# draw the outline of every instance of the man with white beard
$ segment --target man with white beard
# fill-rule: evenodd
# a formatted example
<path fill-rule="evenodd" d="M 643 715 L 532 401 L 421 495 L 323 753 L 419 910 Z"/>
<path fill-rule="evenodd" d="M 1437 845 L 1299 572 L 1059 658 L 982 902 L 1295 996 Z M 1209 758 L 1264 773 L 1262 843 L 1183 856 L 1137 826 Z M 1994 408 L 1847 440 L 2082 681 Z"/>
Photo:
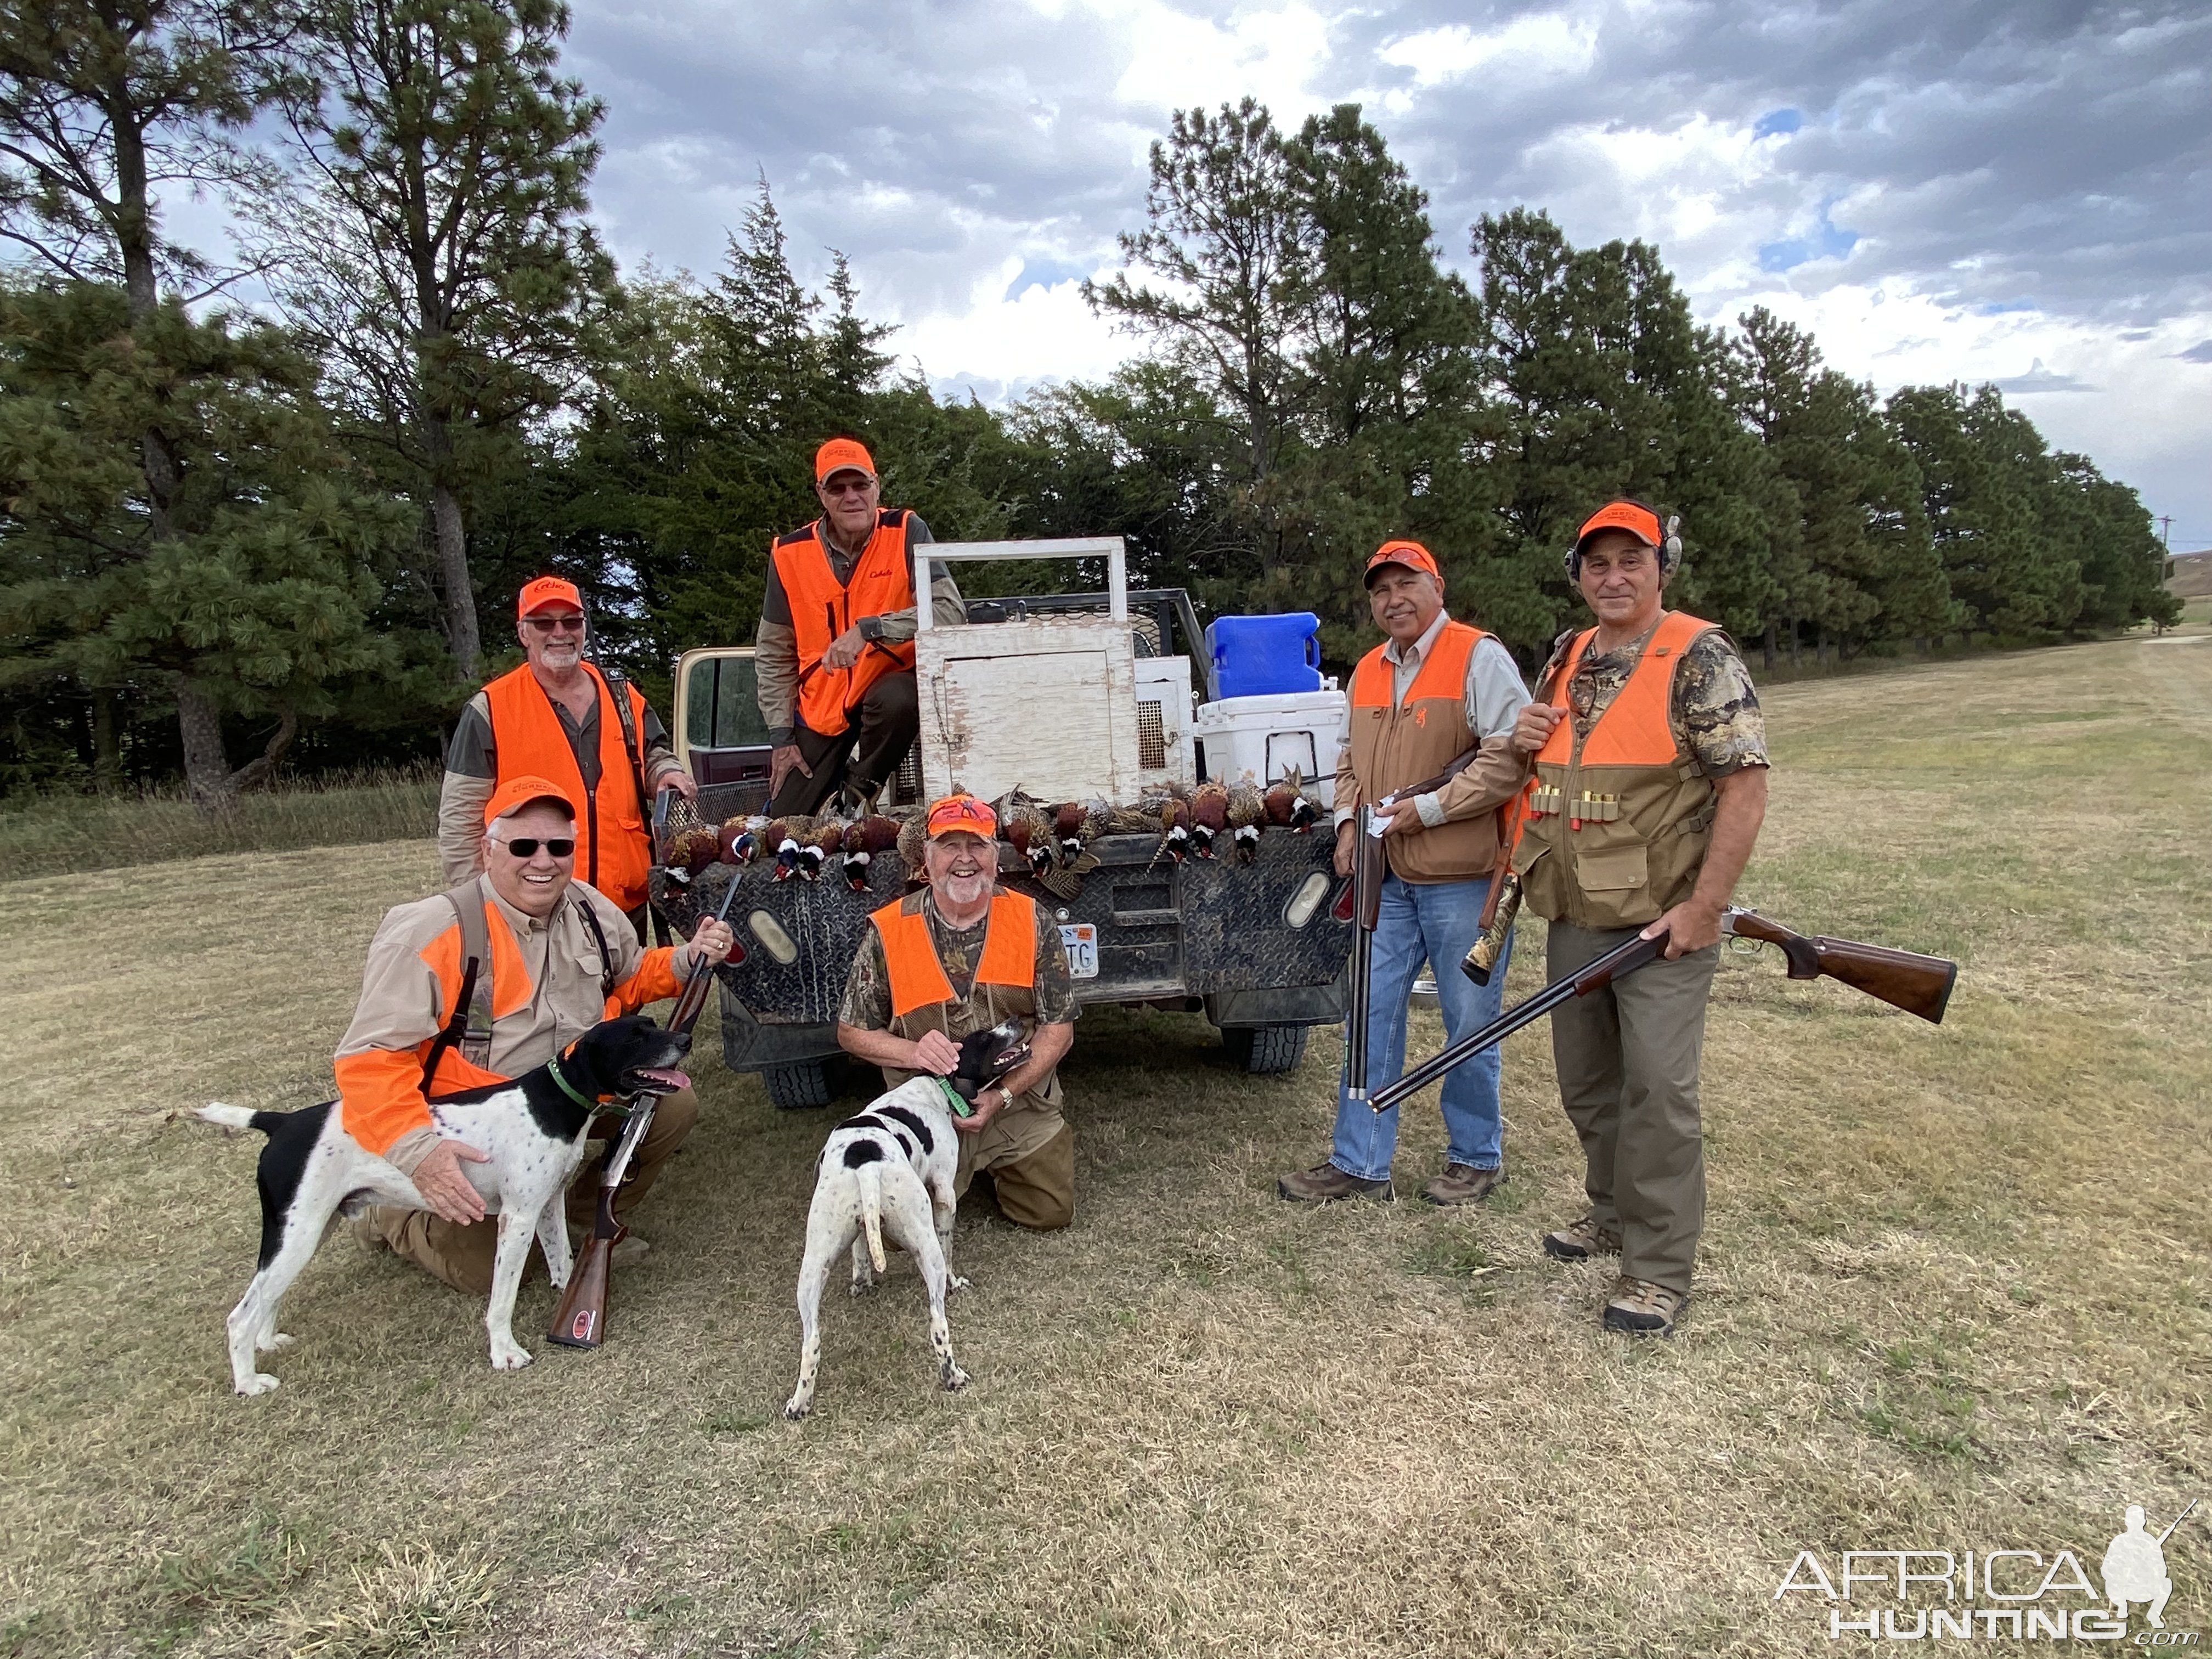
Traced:
<path fill-rule="evenodd" d="M 851 969 L 839 1014 L 838 1038 L 844 1050 L 882 1067 L 888 1091 L 918 1075 L 947 1076 L 956 1069 L 961 1037 L 1018 1018 L 1031 1048 L 1030 1060 L 975 1097 L 973 1115 L 954 1117 L 961 1152 L 955 1188 L 963 1195 L 977 1172 L 990 1176 L 1000 1213 L 1016 1224 L 1042 1231 L 1067 1226 L 1073 1218 L 1074 1146 L 1055 1066 L 1071 1048 L 1078 1006 L 1058 927 L 1040 906 L 1019 893 L 996 890 L 997 825 L 992 807 L 962 793 L 939 799 L 928 811 L 923 860 L 928 887 L 876 910 Z"/>

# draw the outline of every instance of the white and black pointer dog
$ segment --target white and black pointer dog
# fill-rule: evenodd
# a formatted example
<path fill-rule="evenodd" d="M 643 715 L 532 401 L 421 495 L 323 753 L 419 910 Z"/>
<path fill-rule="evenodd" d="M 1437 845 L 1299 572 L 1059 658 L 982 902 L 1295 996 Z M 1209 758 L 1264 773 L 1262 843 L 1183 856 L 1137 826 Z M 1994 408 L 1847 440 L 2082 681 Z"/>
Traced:
<path fill-rule="evenodd" d="M 966 1288 L 967 1281 L 951 1273 L 944 1249 L 952 1230 L 958 1148 L 949 1104 L 938 1079 L 924 1075 L 886 1093 L 831 1133 L 819 1158 L 797 1295 L 803 1333 L 798 1385 L 783 1409 L 787 1419 L 801 1419 L 811 1407 L 819 1361 L 819 1301 L 830 1273 L 839 1255 L 849 1249 L 854 1295 L 871 1288 L 886 1265 L 884 1235 L 915 1256 L 929 1296 L 931 1341 L 945 1389 L 957 1390 L 969 1380 L 954 1360 L 945 1308 L 947 1288 Z M 1015 1020 L 963 1037 L 957 1071 L 945 1080 L 966 1101 L 1024 1063 L 1030 1051 Z"/>
<path fill-rule="evenodd" d="M 584 1152 L 592 1114 L 581 1102 L 686 1087 L 688 1078 L 673 1067 L 690 1049 L 690 1035 L 660 1030 L 648 1017 L 635 1015 L 601 1023 L 573 1044 L 565 1054 L 509 1082 L 441 1097 L 430 1108 L 440 1134 L 489 1154 L 489 1162 L 459 1164 L 498 1221 L 498 1243 L 486 1322 L 494 1369 L 517 1369 L 532 1358 L 512 1334 L 513 1307 L 532 1236 L 541 1242 L 556 1291 L 564 1287 L 572 1264 L 562 1198 Z M 255 1353 L 289 1346 L 295 1339 L 276 1331 L 279 1302 L 319 1246 L 331 1216 L 372 1203 L 428 1210 L 414 1182 L 383 1158 L 368 1152 L 343 1127 L 334 1100 L 287 1114 L 210 1103 L 196 1115 L 225 1127 L 257 1129 L 270 1137 L 257 1165 L 263 1220 L 258 1270 L 226 1322 L 234 1389 L 240 1395 L 263 1394 L 278 1387 L 276 1376 L 256 1370 Z"/>

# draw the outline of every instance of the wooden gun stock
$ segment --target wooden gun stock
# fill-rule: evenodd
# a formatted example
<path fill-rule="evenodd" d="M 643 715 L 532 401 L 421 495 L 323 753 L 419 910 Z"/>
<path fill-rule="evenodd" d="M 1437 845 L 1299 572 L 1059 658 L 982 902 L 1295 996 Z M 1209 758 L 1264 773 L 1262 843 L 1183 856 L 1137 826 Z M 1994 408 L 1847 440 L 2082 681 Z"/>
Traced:
<path fill-rule="evenodd" d="M 600 1176 L 592 1233 L 571 1273 L 547 1338 L 562 1346 L 591 1349 L 604 1342 L 611 1251 L 627 1230 L 614 1211 L 616 1200 L 638 1146 L 650 1126 L 659 1097 L 649 1093 L 636 1097 L 621 1136 L 606 1159 Z"/>
<path fill-rule="evenodd" d="M 1787 959 L 1789 977 L 1796 981 L 1830 977 L 1932 1023 L 1941 1023 L 1957 975 L 1957 963 L 1946 959 L 1827 936 L 1802 936 L 1750 910 L 1730 909 L 1723 919 L 1725 931 L 1780 947 Z"/>

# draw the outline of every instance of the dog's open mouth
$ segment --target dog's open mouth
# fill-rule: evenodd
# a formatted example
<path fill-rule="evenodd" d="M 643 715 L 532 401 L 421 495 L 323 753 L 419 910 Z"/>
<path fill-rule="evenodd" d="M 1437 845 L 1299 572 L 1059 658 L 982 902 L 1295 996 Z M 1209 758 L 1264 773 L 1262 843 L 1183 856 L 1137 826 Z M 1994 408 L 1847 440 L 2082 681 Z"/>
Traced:
<path fill-rule="evenodd" d="M 641 1067 L 631 1071 L 626 1074 L 626 1092 L 641 1092 L 649 1090 L 662 1093 L 691 1087 L 691 1080 L 684 1072 L 671 1068 Z"/>

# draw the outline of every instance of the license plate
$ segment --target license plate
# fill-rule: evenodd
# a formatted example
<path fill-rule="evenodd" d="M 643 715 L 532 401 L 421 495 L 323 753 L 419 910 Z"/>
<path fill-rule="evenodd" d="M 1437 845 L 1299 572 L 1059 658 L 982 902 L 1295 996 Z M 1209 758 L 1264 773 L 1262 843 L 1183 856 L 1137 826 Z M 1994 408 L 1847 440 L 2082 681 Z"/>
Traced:
<path fill-rule="evenodd" d="M 1068 961 L 1072 977 L 1075 979 L 1096 978 L 1098 974 L 1098 951 L 1096 925 L 1091 924 L 1064 925 L 1059 929 Z"/>

